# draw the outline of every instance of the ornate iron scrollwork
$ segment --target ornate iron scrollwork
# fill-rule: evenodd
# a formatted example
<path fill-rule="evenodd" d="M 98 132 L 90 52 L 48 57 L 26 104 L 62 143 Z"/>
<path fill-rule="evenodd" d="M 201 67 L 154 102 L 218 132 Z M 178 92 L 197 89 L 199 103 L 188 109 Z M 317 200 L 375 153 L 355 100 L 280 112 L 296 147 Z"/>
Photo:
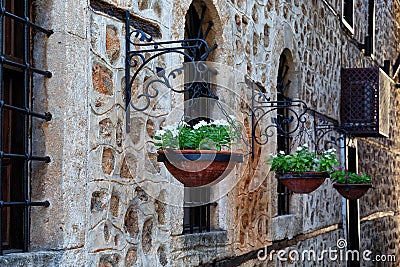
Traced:
<path fill-rule="evenodd" d="M 307 107 L 307 104 L 301 100 L 295 100 L 288 98 L 279 101 L 270 99 L 264 93 L 253 89 L 252 100 L 252 137 L 254 142 L 260 145 L 265 145 L 270 142 L 272 137 L 274 137 L 278 134 L 288 138 L 292 147 L 306 141 L 311 142 L 314 146 L 316 153 L 320 153 L 329 148 L 334 147 L 342 148 L 351 141 L 353 137 L 342 127 L 336 121 L 325 116 Z M 285 113 L 278 112 L 285 109 Z"/>
<path fill-rule="evenodd" d="M 211 22 L 203 34 L 200 30 L 204 22 L 205 7 L 203 7 L 200 22 L 200 28 L 192 33 L 186 33 L 190 38 L 183 40 L 154 42 L 151 36 L 140 30 L 130 30 L 130 13 L 126 11 L 126 56 L 125 67 L 126 119 L 127 133 L 130 129 L 130 108 L 139 111 L 145 111 L 150 107 L 151 101 L 159 95 L 157 84 L 162 85 L 174 92 L 179 93 L 189 92 L 190 99 L 201 97 L 209 97 L 218 99 L 211 91 L 209 81 L 206 76 L 217 73 L 204 62 L 217 45 L 209 46 L 205 39 L 212 26 Z M 250 146 L 253 153 L 255 144 L 266 145 L 276 133 L 291 140 L 292 145 L 304 139 L 310 140 L 315 146 L 315 152 L 321 151 L 322 146 L 340 146 L 343 135 L 337 137 L 334 133 L 327 142 L 326 137 L 329 133 L 339 132 L 347 136 L 341 127 L 335 121 L 330 120 L 308 108 L 305 102 L 301 100 L 295 100 L 285 96 L 291 82 L 287 77 L 289 69 L 285 56 L 279 67 L 277 85 L 278 100 L 272 100 L 263 92 L 253 88 L 251 112 L 252 120 L 252 145 L 248 144 L 244 138 L 241 139 L 246 145 Z M 165 54 L 176 54 L 182 56 L 185 61 L 182 66 L 169 71 L 161 67 L 156 67 L 156 76 L 146 83 L 142 93 L 136 95 L 136 99 L 132 99 L 132 86 L 140 72 L 153 60 Z M 172 80 L 177 79 L 188 67 L 194 70 L 189 72 L 192 76 L 182 88 L 178 89 L 173 86 Z M 235 124 L 219 103 L 217 105 L 230 123 Z M 312 119 L 314 127 L 310 127 L 310 117 Z M 142 105 L 137 104 L 132 100 L 138 100 Z"/>
<path fill-rule="evenodd" d="M 185 66 L 174 69 L 167 74 L 165 68 L 156 67 L 157 78 L 145 84 L 144 92 L 138 95 L 136 100 L 144 100 L 143 106 L 139 106 L 132 102 L 132 86 L 138 75 L 149 62 L 165 54 L 175 53 L 184 57 L 186 66 L 191 63 L 194 68 L 196 68 L 195 75 L 201 74 L 205 71 L 212 72 L 205 64 L 195 62 L 206 60 L 209 55 L 217 46 L 216 44 L 210 47 L 204 39 L 207 33 L 199 35 L 199 38 L 194 38 L 183 40 L 154 42 L 151 36 L 140 30 L 130 30 L 130 14 L 127 10 L 126 15 L 126 48 L 125 71 L 125 102 L 127 110 L 127 132 L 129 132 L 129 108 L 139 111 L 144 111 L 149 108 L 151 99 L 156 98 L 160 91 L 153 85 L 159 83 L 165 86 L 171 90 L 178 93 L 184 93 L 190 91 L 194 92 L 192 97 L 196 97 L 205 93 L 199 90 L 205 90 L 203 85 L 200 89 L 199 80 L 201 81 L 201 77 L 195 76 L 192 82 L 184 86 L 184 89 L 180 90 L 175 89 L 171 85 L 170 81 L 181 75 Z M 206 93 L 212 97 L 209 88 Z M 130 74 L 132 69 L 134 69 L 133 75 Z M 201 16 L 204 17 L 204 10 Z M 133 47 L 136 49 L 131 49 Z"/>
<path fill-rule="evenodd" d="M 280 101 L 274 101 L 261 92 L 255 92 L 254 91 L 252 102 L 253 125 L 254 141 L 260 145 L 264 145 L 267 144 L 271 137 L 278 133 L 288 137 L 299 131 L 303 126 L 306 121 L 307 107 L 306 102 L 299 100 L 293 100 L 289 99 Z M 257 129 L 261 124 L 262 122 L 270 120 L 270 123 L 260 130 L 260 135 L 255 134 Z M 285 117 L 281 116 L 278 116 L 278 111 L 284 108 L 287 114 Z"/>

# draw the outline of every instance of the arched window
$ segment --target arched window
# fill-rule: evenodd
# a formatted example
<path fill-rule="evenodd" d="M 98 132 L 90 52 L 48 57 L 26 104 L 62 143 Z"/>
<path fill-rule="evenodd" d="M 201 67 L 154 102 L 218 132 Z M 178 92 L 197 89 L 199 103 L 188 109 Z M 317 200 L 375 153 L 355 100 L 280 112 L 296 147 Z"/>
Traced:
<path fill-rule="evenodd" d="M 211 210 L 212 206 L 210 202 L 210 187 L 202 188 L 185 188 L 184 197 L 184 210 L 183 233 L 207 232 L 211 230 Z M 202 74 L 202 82 L 193 82 L 194 63 L 186 65 L 185 70 L 185 86 L 190 86 L 190 90 L 185 93 L 185 120 L 190 124 L 194 125 L 200 120 L 209 120 L 210 107 L 208 101 L 194 101 L 198 98 L 211 98 L 216 99 L 217 97 L 212 93 L 210 81 L 212 73 L 208 71 Z M 185 32 L 185 39 L 201 39 L 208 41 L 214 37 L 212 31 L 213 23 L 207 12 L 207 7 L 204 2 L 195 0 L 190 6 L 186 15 Z M 209 53 L 206 57 L 206 47 L 200 45 L 195 49 L 186 52 L 197 61 L 203 61 L 207 60 Z"/>

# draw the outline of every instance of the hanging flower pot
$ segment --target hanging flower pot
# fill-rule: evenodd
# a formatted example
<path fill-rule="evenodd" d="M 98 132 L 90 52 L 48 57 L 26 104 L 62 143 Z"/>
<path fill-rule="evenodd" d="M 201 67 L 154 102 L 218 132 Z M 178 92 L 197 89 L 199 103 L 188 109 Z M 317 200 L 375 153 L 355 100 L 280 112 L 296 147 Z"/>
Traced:
<path fill-rule="evenodd" d="M 344 170 L 341 168 L 335 171 L 331 175 L 331 179 L 336 183 L 332 185 L 341 195 L 347 199 L 354 200 L 361 198 L 372 186 L 371 183 L 371 177 L 363 173 L 355 173 Z"/>
<path fill-rule="evenodd" d="M 290 190 L 295 193 L 306 194 L 310 193 L 317 189 L 325 180 L 329 175 L 328 173 L 333 170 L 333 166 L 338 165 L 338 160 L 336 154 L 335 149 L 329 149 L 323 152 L 319 155 L 314 152 L 309 150 L 308 146 L 306 144 L 299 146 L 292 154 L 286 154 L 283 150 L 274 155 L 267 161 L 271 164 L 271 170 L 276 171 L 278 179 Z"/>
<path fill-rule="evenodd" d="M 237 163 L 243 162 L 243 154 L 226 151 L 206 150 L 160 150 L 158 153 L 158 161 L 163 162 L 170 173 L 179 181 L 187 187 L 195 187 L 215 184 L 224 178 L 230 173 Z"/>
<path fill-rule="evenodd" d="M 325 180 L 330 175 L 324 172 L 304 172 L 300 174 L 295 172 L 287 172 L 282 174 L 278 174 L 278 179 L 290 190 L 295 193 L 303 194 L 307 194 L 312 192 L 318 188 Z"/>
<path fill-rule="evenodd" d="M 342 184 L 336 183 L 332 186 L 345 198 L 351 200 L 355 200 L 360 198 L 373 186 L 370 184 Z"/>
<path fill-rule="evenodd" d="M 208 121 L 202 120 L 198 121 L 196 125 L 190 125 L 184 122 L 181 122 L 173 126 L 166 126 L 157 132 L 154 138 L 156 140 L 155 145 L 161 148 L 158 152 L 158 161 L 163 162 L 170 173 L 187 187 L 193 187 L 209 185 L 216 183 L 228 175 L 238 162 L 243 162 L 243 154 L 231 152 L 230 147 L 238 138 L 239 133 L 237 132 L 232 116 L 229 123 L 227 120 L 212 120 Z"/>

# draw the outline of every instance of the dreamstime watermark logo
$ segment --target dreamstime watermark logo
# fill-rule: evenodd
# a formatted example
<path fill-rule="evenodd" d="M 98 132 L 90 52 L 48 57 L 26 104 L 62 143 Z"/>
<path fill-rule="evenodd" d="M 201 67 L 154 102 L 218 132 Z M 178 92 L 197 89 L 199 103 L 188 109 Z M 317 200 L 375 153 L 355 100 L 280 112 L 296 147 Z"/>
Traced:
<path fill-rule="evenodd" d="M 373 255 L 373 252 L 369 250 L 360 251 L 347 249 L 347 241 L 344 239 L 339 239 L 336 243 L 336 247 L 332 248 L 324 249 L 320 251 L 312 250 L 314 249 L 301 251 L 295 250 L 272 250 L 268 252 L 267 247 L 259 251 L 257 255 L 258 259 L 262 261 L 273 261 L 276 256 L 276 260 L 286 262 L 299 262 L 310 261 L 317 262 L 326 261 L 330 262 L 339 261 L 357 261 L 364 260 L 362 261 L 381 262 L 396 262 L 396 255 Z"/>

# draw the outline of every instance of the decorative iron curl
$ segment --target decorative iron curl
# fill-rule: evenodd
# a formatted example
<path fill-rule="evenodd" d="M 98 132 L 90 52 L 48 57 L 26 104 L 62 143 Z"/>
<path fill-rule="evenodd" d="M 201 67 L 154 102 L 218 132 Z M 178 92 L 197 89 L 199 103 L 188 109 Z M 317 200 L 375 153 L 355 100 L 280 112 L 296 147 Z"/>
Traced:
<path fill-rule="evenodd" d="M 272 138 L 278 134 L 292 141 L 290 147 L 293 148 L 296 144 L 299 145 L 301 141 L 308 142 L 313 145 L 315 149 L 315 153 L 319 154 L 328 149 L 334 147 L 339 148 L 343 148 L 351 143 L 354 138 L 342 127 L 333 119 L 328 118 L 324 115 L 317 112 L 307 107 L 307 104 L 301 100 L 295 100 L 288 98 L 278 101 L 273 101 L 262 92 L 252 89 L 252 138 L 253 142 L 252 147 L 254 151 L 254 143 L 261 145 L 266 145 Z M 278 118 L 278 111 L 285 109 L 284 115 Z M 263 123 L 268 122 L 267 117 L 271 117 L 270 122 L 261 127 Z"/>
<path fill-rule="evenodd" d="M 252 121 L 253 123 L 252 128 L 253 140 L 260 145 L 266 145 L 275 134 L 283 135 L 289 138 L 293 134 L 297 132 L 307 122 L 306 115 L 308 109 L 306 103 L 301 100 L 295 100 L 287 99 L 283 101 L 271 101 L 264 93 L 258 92 L 254 92 L 252 99 Z M 260 128 L 261 124 L 268 116 L 271 116 L 271 121 L 265 128 L 261 129 L 260 134 L 257 136 L 257 129 Z M 281 109 L 285 109 L 286 113 L 285 117 L 278 117 L 277 111 Z"/>
<path fill-rule="evenodd" d="M 314 118 L 314 124 L 315 138 L 316 148 L 318 149 L 318 153 L 322 153 L 324 149 L 325 150 L 335 147 L 342 149 L 349 145 L 353 141 L 354 137 L 346 131 L 344 127 L 342 127 L 335 121 L 331 119 L 327 119 L 324 115 L 316 113 L 315 111 L 311 111 Z M 324 142 L 324 144 L 321 143 Z"/>
<path fill-rule="evenodd" d="M 175 78 L 182 73 L 177 68 L 166 75 L 163 69 L 157 68 L 157 75 L 160 79 L 149 82 L 145 88 L 143 93 L 138 95 L 136 100 L 144 100 L 143 106 L 138 106 L 132 103 L 132 87 L 134 82 L 138 75 L 149 62 L 165 54 L 174 53 L 182 55 L 186 62 L 204 61 L 208 56 L 217 46 L 216 44 L 210 47 L 204 39 L 197 38 L 182 40 L 154 42 L 151 36 L 147 35 L 144 31 L 138 30 L 131 30 L 130 25 L 130 14 L 127 10 L 125 25 L 126 33 L 125 84 L 125 96 L 127 132 L 130 132 L 130 121 L 129 110 L 132 108 L 137 111 L 144 111 L 149 108 L 152 99 L 159 95 L 159 90 L 156 88 L 150 89 L 155 83 L 159 83 L 163 84 L 168 88 L 177 93 L 183 93 L 188 91 L 193 88 L 193 84 L 188 85 L 182 90 L 176 90 L 170 85 L 169 78 Z M 134 69 L 133 75 L 130 74 L 132 69 Z M 191 82 L 196 84 L 196 81 Z"/>

